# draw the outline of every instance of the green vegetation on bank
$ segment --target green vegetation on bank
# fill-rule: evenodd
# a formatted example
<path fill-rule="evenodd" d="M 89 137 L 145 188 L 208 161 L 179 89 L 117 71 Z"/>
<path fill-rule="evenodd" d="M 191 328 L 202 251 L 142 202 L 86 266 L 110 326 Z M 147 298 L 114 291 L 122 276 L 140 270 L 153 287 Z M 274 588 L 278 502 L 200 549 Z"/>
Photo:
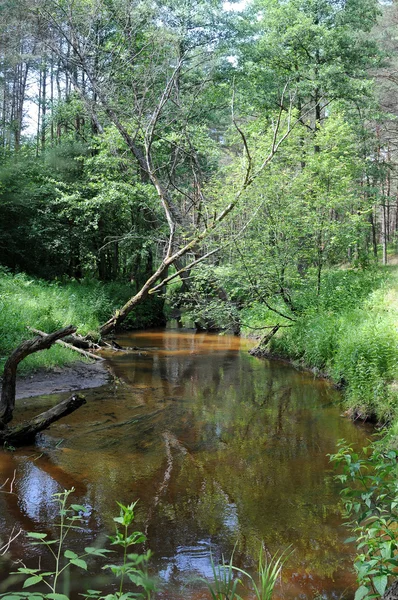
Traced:
<path fill-rule="evenodd" d="M 92 280 L 82 281 L 48 282 L 22 274 L 13 275 L 5 269 L 0 269 L 0 368 L 2 368 L 6 359 L 16 346 L 33 335 L 26 328 L 30 326 L 49 333 L 66 325 L 73 324 L 78 328 L 78 332 L 83 335 L 90 333 L 94 336 L 98 335 L 99 326 L 116 307 L 127 300 L 131 293 L 131 285 L 116 282 L 110 283 L 102 283 Z M 20 365 L 20 372 L 27 372 L 40 367 L 52 367 L 66 364 L 77 360 L 78 355 L 59 345 L 55 345 L 49 350 L 29 356 Z M 148 303 L 137 308 L 126 325 L 130 328 L 139 328 L 159 324 L 162 318 L 162 302 L 153 297 Z"/>
<path fill-rule="evenodd" d="M 397 522 L 398 493 L 397 476 L 397 452 L 391 449 L 386 452 L 384 442 L 374 442 L 360 453 L 354 451 L 345 441 L 340 440 L 336 454 L 330 456 L 330 460 L 340 472 L 335 478 L 344 486 L 341 492 L 344 509 L 343 513 L 345 524 L 354 535 L 346 541 L 356 543 L 357 554 L 354 565 L 359 586 L 355 595 L 355 600 L 368 600 L 382 596 L 391 582 L 396 581 L 398 541 Z"/>
<path fill-rule="evenodd" d="M 0 364 L 28 333 L 27 325 L 49 332 L 72 322 L 81 332 L 103 337 L 117 329 L 158 325 L 164 318 L 164 289 L 175 276 L 167 298 L 174 316 L 188 318 L 204 330 L 278 332 L 262 343 L 265 349 L 329 376 L 344 389 L 352 413 L 374 418 L 397 429 L 398 277 L 396 268 L 374 268 L 398 240 L 397 114 L 398 3 L 375 0 L 250 0 L 242 10 L 229 10 L 224 0 L 136 0 L 36 0 L 13 0 L 0 9 L 0 114 Z M 59 346 L 23 362 L 22 370 L 64 364 L 75 357 Z"/>
<path fill-rule="evenodd" d="M 325 374 L 344 389 L 347 406 L 355 414 L 376 419 L 379 423 L 390 424 L 397 418 L 398 391 L 396 383 L 398 376 L 398 267 L 392 266 L 364 270 L 350 269 L 330 270 L 325 274 L 323 287 L 320 296 L 310 296 L 306 298 L 306 307 L 290 326 L 281 328 L 270 342 L 268 349 L 271 353 L 291 360 L 302 367 L 314 369 L 316 374 Z M 261 309 L 258 305 L 245 311 L 244 320 L 250 326 L 255 327 L 259 322 Z M 261 322 L 272 317 L 268 311 L 267 315 L 263 314 Z M 286 325 L 287 321 L 279 320 Z"/>

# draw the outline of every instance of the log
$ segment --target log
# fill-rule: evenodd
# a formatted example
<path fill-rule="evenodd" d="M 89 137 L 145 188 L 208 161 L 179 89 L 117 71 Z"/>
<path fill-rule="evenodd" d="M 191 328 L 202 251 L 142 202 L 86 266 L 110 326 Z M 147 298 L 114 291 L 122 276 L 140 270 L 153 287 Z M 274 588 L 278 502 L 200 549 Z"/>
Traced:
<path fill-rule="evenodd" d="M 79 353 L 86 357 L 86 358 L 90 358 L 94 360 L 101 361 L 105 359 L 96 355 L 92 353 L 77 347 L 74 345 L 67 343 L 60 339 L 55 342 L 69 349 Z M 28 325 L 27 329 L 43 337 L 43 338 L 48 335 L 46 333 L 29 326 Z"/>
<path fill-rule="evenodd" d="M 280 327 L 279 323 L 272 328 L 270 332 L 265 335 L 260 341 L 257 346 L 250 350 L 249 354 L 256 357 L 262 357 L 266 351 L 266 347 L 271 340 L 272 338 L 277 332 L 280 328 Z"/>
<path fill-rule="evenodd" d="M 0 432 L 12 420 L 15 403 L 16 381 L 16 375 L 18 364 L 29 355 L 38 351 L 50 348 L 57 340 L 68 335 L 75 333 L 76 328 L 71 325 L 43 337 L 38 337 L 25 341 L 14 350 L 6 362 L 3 373 L 2 392 L 0 402 Z"/>
<path fill-rule="evenodd" d="M 65 337 L 63 341 L 70 344 L 76 348 L 79 348 L 85 350 L 101 350 L 101 345 L 94 343 L 91 339 L 76 335 Z"/>
<path fill-rule="evenodd" d="M 50 334 L 41 333 L 38 337 L 25 341 L 16 348 L 8 359 L 5 365 L 3 375 L 2 394 L 0 400 L 0 443 L 6 443 L 17 445 L 28 443 L 37 434 L 50 426 L 54 422 L 74 411 L 86 402 L 84 396 L 74 395 L 30 420 L 10 428 L 8 424 L 12 419 L 15 406 L 16 376 L 18 364 L 27 356 L 35 352 L 50 348 L 55 343 L 63 338 L 76 332 L 76 328 L 71 325 Z"/>
<path fill-rule="evenodd" d="M 73 412 L 81 406 L 86 403 L 85 397 L 81 395 L 73 395 L 60 403 L 35 417 L 29 421 L 24 422 L 11 428 L 0 430 L 0 444 L 7 443 L 14 445 L 26 444 L 34 438 L 36 434 L 48 428 L 52 423 Z"/>

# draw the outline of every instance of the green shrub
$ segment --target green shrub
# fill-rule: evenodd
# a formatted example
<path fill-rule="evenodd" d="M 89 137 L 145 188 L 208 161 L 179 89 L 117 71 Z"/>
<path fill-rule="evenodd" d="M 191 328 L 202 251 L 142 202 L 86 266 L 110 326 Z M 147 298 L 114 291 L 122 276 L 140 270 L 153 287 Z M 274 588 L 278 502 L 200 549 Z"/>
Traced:
<path fill-rule="evenodd" d="M 331 462 L 342 471 L 336 478 L 344 486 L 341 492 L 344 506 L 344 517 L 346 526 L 355 535 L 346 542 L 356 542 L 357 556 L 354 564 L 359 586 L 355 595 L 355 600 L 368 600 L 382 597 L 388 585 L 397 574 L 398 566 L 398 532 L 397 528 L 398 510 L 397 451 L 385 449 L 385 441 L 376 442 L 363 449 L 361 454 L 357 453 L 342 440 L 339 444 L 338 452 L 330 457 Z"/>
<path fill-rule="evenodd" d="M 371 415 L 380 421 L 391 423 L 396 416 L 398 401 L 397 387 L 394 383 L 398 378 L 398 271 L 395 267 L 368 271 L 352 270 L 331 270 L 325 273 L 324 284 L 320 296 L 307 294 L 302 312 L 297 314 L 291 327 L 282 328 L 270 343 L 270 351 L 291 359 L 302 365 L 329 374 L 337 384 L 344 386 L 348 406 L 365 417 Z M 276 317 L 263 313 L 264 322 L 276 322 Z M 257 323 L 260 311 L 256 309 L 253 313 L 252 322 Z"/>

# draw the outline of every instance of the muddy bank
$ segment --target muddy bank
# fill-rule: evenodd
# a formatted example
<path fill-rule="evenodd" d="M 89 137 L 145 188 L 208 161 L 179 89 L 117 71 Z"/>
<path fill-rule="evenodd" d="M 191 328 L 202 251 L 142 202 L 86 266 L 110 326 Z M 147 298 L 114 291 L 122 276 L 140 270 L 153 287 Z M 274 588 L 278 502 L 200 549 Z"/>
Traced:
<path fill-rule="evenodd" d="M 109 379 L 110 375 L 106 367 L 105 362 L 97 362 L 92 364 L 79 361 L 69 366 L 56 368 L 48 370 L 39 371 L 27 376 L 18 377 L 16 395 L 17 399 L 64 392 L 75 391 L 98 387 L 104 385 Z"/>

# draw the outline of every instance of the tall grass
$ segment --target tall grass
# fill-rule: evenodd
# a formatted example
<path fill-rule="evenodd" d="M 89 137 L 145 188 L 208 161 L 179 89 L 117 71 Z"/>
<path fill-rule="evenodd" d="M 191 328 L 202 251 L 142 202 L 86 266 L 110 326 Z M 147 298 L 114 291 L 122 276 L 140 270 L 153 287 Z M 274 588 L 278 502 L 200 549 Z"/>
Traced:
<path fill-rule="evenodd" d="M 98 334 L 100 324 L 107 320 L 114 310 L 122 305 L 134 292 L 129 284 L 115 283 L 105 284 L 95 281 L 48 282 L 30 277 L 24 274 L 12 274 L 0 268 L 0 368 L 2 368 L 6 359 L 12 350 L 23 340 L 31 336 L 26 327 L 31 326 L 46 332 L 50 332 L 69 324 L 75 325 L 81 334 L 93 333 Z M 76 359 L 76 354 L 56 344 L 50 350 L 32 355 L 21 363 L 20 371 L 28 371 L 40 367 L 51 367 L 68 363 Z M 154 324 L 159 315 L 159 301 L 155 298 L 150 306 L 144 306 L 133 314 L 128 322 L 129 327 L 141 327 Z"/>
<path fill-rule="evenodd" d="M 279 335 L 273 338 L 270 345 L 270 351 L 294 360 L 301 365 L 329 375 L 337 383 L 343 386 L 348 407 L 365 416 L 373 416 L 381 422 L 390 422 L 398 417 L 398 393 L 396 385 L 398 378 L 398 270 L 396 266 L 369 271 L 330 271 L 327 275 L 321 297 L 307 296 L 304 311 L 292 327 L 281 330 Z"/>

